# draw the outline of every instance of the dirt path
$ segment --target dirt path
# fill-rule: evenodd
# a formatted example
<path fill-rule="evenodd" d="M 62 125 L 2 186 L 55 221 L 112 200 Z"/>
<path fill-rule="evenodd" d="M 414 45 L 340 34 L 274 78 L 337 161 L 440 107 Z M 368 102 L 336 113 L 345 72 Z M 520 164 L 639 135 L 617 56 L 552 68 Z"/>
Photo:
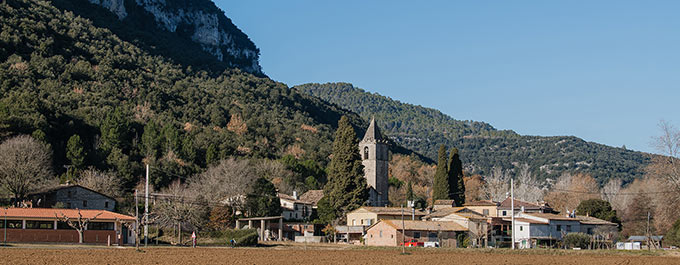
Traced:
<path fill-rule="evenodd" d="M 426 265 L 437 264 L 572 264 L 576 265 L 599 264 L 680 264 L 680 257 L 671 255 L 657 256 L 640 256 L 615 253 L 611 254 L 549 253 L 536 253 L 528 252 L 510 253 L 506 251 L 428 250 L 417 250 L 408 255 L 400 255 L 399 249 L 310 249 L 271 247 L 267 248 L 232 249 L 228 248 L 149 248 L 143 253 L 130 249 L 106 249 L 100 248 L 82 249 L 66 248 L 60 249 L 38 248 L 0 248 L 0 263 L 5 264 L 422 264 Z"/>

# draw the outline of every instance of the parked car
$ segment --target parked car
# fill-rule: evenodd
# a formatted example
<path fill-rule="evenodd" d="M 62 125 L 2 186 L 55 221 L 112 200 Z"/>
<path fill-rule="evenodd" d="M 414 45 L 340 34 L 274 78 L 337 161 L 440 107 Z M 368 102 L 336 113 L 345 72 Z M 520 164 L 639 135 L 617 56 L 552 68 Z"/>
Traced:
<path fill-rule="evenodd" d="M 418 242 L 417 240 L 413 239 L 410 240 L 404 243 L 406 247 L 420 247 L 424 246 L 424 243 L 422 242 Z"/>
<path fill-rule="evenodd" d="M 439 242 L 424 242 L 424 247 L 431 247 L 436 248 L 440 247 Z"/>

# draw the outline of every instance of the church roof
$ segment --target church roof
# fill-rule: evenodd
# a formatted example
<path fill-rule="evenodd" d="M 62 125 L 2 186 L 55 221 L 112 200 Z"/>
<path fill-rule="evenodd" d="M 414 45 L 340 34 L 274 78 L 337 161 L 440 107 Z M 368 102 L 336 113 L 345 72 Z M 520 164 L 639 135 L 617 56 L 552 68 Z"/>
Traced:
<path fill-rule="evenodd" d="M 375 123 L 375 119 L 373 118 L 372 118 L 369 126 L 364 137 L 363 137 L 362 141 L 380 141 L 384 140 L 383 136 Z"/>

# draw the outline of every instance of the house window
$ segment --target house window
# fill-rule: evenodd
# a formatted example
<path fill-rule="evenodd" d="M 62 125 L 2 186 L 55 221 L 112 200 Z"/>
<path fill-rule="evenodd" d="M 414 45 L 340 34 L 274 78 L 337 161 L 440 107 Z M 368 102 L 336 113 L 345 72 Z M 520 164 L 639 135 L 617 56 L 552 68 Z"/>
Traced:
<path fill-rule="evenodd" d="M 10 229 L 22 229 L 22 221 L 20 220 L 7 220 L 7 228 Z M 4 229 L 5 228 L 4 225 L 5 225 L 4 221 L 0 221 L 0 229 Z"/>
<path fill-rule="evenodd" d="M 561 225 L 557 225 L 556 228 L 557 231 L 561 231 Z"/>
<path fill-rule="evenodd" d="M 483 209 L 483 215 L 488 216 L 489 214 L 489 210 L 487 209 Z"/>
<path fill-rule="evenodd" d="M 67 192 L 67 197 L 70 198 L 72 198 L 72 192 L 70 191 Z"/>
<path fill-rule="evenodd" d="M 114 230 L 114 223 L 112 222 L 92 222 L 88 224 L 88 230 Z"/>
<path fill-rule="evenodd" d="M 109 202 L 107 201 L 105 201 L 105 208 L 109 208 Z"/>
<path fill-rule="evenodd" d="M 83 200 L 83 207 L 87 207 L 87 200 Z"/>
<path fill-rule="evenodd" d="M 364 147 L 364 159 L 369 159 L 369 147 Z"/>
<path fill-rule="evenodd" d="M 519 231 L 523 231 L 523 226 L 519 226 Z"/>
<path fill-rule="evenodd" d="M 571 232 L 571 225 L 566 225 L 566 232 Z"/>
<path fill-rule="evenodd" d="M 68 202 L 66 208 L 70 209 L 71 207 L 72 209 L 72 206 L 70 202 Z"/>
<path fill-rule="evenodd" d="M 507 211 L 502 211 L 502 215 L 505 216 L 507 215 Z"/>
<path fill-rule="evenodd" d="M 356 226 L 356 220 L 354 219 L 352 219 L 352 225 L 355 226 Z"/>
<path fill-rule="evenodd" d="M 394 238 L 394 235 L 392 233 L 391 238 Z"/>
<path fill-rule="evenodd" d="M 296 204 L 294 204 L 294 210 L 298 211 L 296 210 L 298 210 L 298 205 Z"/>
<path fill-rule="evenodd" d="M 413 232 L 413 238 L 420 238 L 420 232 Z"/>
<path fill-rule="evenodd" d="M 365 224 L 364 223 L 364 219 L 361 219 L 361 225 Z"/>
<path fill-rule="evenodd" d="M 296 211 L 295 216 L 295 218 L 298 219 L 299 217 L 298 218 L 298 214 Z"/>
<path fill-rule="evenodd" d="M 379 237 L 383 238 L 382 237 L 383 235 L 383 231 L 381 229 L 379 232 Z"/>
<path fill-rule="evenodd" d="M 587 228 L 587 233 L 589 234 L 593 234 L 592 228 Z"/>
<path fill-rule="evenodd" d="M 57 224 L 57 229 L 74 229 L 65 222 L 59 221 Z"/>
<path fill-rule="evenodd" d="M 54 222 L 52 221 L 26 221 L 26 229 L 54 229 Z"/>

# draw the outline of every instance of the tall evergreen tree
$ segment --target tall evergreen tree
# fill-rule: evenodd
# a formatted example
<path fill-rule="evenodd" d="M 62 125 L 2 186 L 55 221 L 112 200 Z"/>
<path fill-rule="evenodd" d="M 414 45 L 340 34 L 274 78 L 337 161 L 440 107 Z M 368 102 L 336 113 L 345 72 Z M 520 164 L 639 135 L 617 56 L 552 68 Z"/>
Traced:
<path fill-rule="evenodd" d="M 330 210 L 326 209 L 321 209 L 318 211 L 326 213 L 327 216 L 334 216 L 343 219 L 346 213 L 362 206 L 368 200 L 368 193 L 366 181 L 363 176 L 363 167 L 358 149 L 358 140 L 355 132 L 345 115 L 339 121 L 333 144 L 333 149 L 331 161 L 328 168 L 328 182 L 324 188 L 324 197 Z M 330 214 L 331 210 L 335 214 Z"/>
<path fill-rule="evenodd" d="M 410 180 L 409 180 L 407 185 L 406 198 L 409 201 L 414 201 L 415 199 L 415 195 L 413 189 L 412 181 Z"/>
<path fill-rule="evenodd" d="M 433 195 L 433 202 L 437 200 L 446 200 L 450 199 L 449 195 L 450 191 L 447 171 L 448 173 L 447 160 L 447 151 L 445 145 L 440 145 L 438 156 L 438 162 L 437 167 L 434 178 Z"/>
<path fill-rule="evenodd" d="M 149 121 L 144 127 L 144 131 L 142 135 L 142 141 L 143 151 L 144 155 L 148 158 L 154 159 L 159 156 L 162 144 L 162 140 L 160 136 L 160 130 L 158 124 L 154 121 Z"/>
<path fill-rule="evenodd" d="M 76 134 L 76 135 L 71 136 L 67 142 L 67 150 L 66 155 L 70 162 L 73 167 L 77 169 L 82 169 L 84 165 L 85 157 L 85 153 L 83 145 L 80 136 Z"/>
<path fill-rule="evenodd" d="M 246 206 L 250 217 L 276 216 L 281 214 L 280 200 L 277 196 L 276 189 L 273 183 L 263 177 L 259 177 L 253 185 L 251 190 L 246 197 Z"/>
<path fill-rule="evenodd" d="M 205 158 L 206 165 L 209 165 L 219 160 L 219 154 L 215 145 L 216 144 L 211 143 L 206 150 L 205 157 Z"/>
<path fill-rule="evenodd" d="M 454 199 L 456 206 L 462 206 L 465 201 L 465 187 L 463 174 L 462 167 L 462 162 L 460 159 L 459 152 L 457 148 L 453 148 L 450 154 L 448 164 L 448 182 L 450 190 L 450 194 L 449 198 Z"/>
<path fill-rule="evenodd" d="M 101 136 L 101 146 L 105 151 L 110 151 L 114 148 L 124 149 L 127 142 L 127 135 L 130 130 L 130 124 L 128 120 L 125 116 L 123 112 L 122 108 L 117 108 L 113 111 L 108 113 L 106 117 L 102 123 L 100 128 Z"/>

